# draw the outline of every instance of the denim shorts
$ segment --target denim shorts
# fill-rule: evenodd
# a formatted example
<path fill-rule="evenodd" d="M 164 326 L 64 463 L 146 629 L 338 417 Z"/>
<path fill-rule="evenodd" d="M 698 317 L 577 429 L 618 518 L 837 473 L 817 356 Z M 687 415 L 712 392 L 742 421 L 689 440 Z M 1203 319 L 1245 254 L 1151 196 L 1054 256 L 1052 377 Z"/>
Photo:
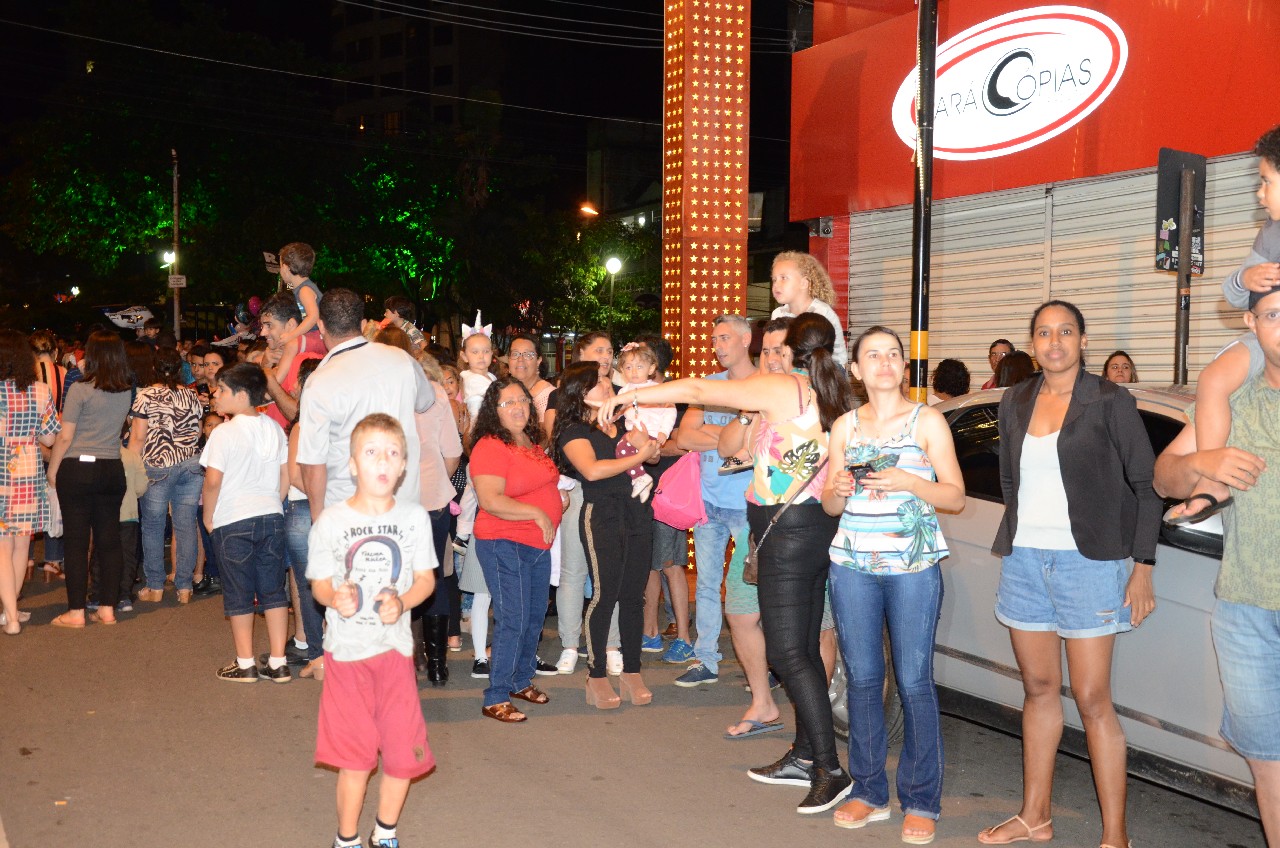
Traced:
<path fill-rule="evenodd" d="M 655 519 L 653 523 L 653 538 L 651 570 L 658 571 L 671 565 L 686 566 L 688 561 L 688 531 L 677 529 Z"/>
<path fill-rule="evenodd" d="M 994 614 L 1001 623 L 1013 629 L 1029 631 L 1056 631 L 1062 638 L 1089 638 L 1130 631 L 1130 609 L 1123 606 L 1129 573 L 1128 560 L 1093 561 L 1074 550 L 1054 550 L 1014 547 L 1011 554 L 1003 558 Z"/>
<path fill-rule="evenodd" d="M 253 614 L 257 598 L 257 609 L 262 611 L 289 606 L 289 597 L 286 587 L 285 523 L 283 514 L 269 514 L 252 517 L 213 529 L 212 538 L 217 554 L 223 587 L 224 614 L 228 616 Z"/>
<path fill-rule="evenodd" d="M 1229 602 L 1218 599 L 1212 615 L 1212 633 L 1224 695 L 1224 708 L 1220 734 L 1244 757 L 1256 760 L 1280 760 L 1280 612 L 1249 605 Z"/>

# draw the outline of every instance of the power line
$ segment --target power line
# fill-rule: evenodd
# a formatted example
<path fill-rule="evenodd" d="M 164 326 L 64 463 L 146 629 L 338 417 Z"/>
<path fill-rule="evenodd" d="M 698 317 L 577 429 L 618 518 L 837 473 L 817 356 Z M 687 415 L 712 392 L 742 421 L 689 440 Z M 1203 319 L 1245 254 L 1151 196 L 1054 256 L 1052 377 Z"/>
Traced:
<path fill-rule="evenodd" d="M 601 26 L 644 31 L 650 33 L 654 32 L 654 27 L 629 24 L 622 24 L 603 21 L 587 21 L 574 18 L 503 9 L 460 2 L 453 0 L 428 0 L 434 5 L 446 5 L 461 8 L 519 16 L 581 24 L 592 24 Z M 417 12 L 429 12 L 429 9 L 389 0 L 379 0 L 383 6 L 399 7 Z"/>
<path fill-rule="evenodd" d="M 549 115 L 645 126 L 662 126 L 658 121 L 603 116 L 473 98 L 396 86 L 383 85 L 303 72 L 201 56 L 87 35 L 0 18 L 0 23 L 61 36 L 171 57 L 285 76 L 300 79 L 310 79 L 384 91 L 390 91 L 455 101 Z M 788 139 L 750 135 L 750 140 L 789 143 Z"/>

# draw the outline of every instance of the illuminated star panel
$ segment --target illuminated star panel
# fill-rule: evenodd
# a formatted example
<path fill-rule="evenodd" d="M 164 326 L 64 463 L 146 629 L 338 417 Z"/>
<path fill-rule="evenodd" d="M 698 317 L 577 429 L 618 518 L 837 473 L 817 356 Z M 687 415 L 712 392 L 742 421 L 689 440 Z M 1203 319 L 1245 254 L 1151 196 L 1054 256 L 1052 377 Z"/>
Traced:
<path fill-rule="evenodd" d="M 711 321 L 720 314 L 745 314 L 747 235 L 748 91 L 750 63 L 750 3 L 719 0 L 668 0 L 664 8 L 664 110 L 662 253 L 662 332 L 676 351 L 670 372 L 675 376 L 699 376 L 721 370 L 710 348 Z"/>

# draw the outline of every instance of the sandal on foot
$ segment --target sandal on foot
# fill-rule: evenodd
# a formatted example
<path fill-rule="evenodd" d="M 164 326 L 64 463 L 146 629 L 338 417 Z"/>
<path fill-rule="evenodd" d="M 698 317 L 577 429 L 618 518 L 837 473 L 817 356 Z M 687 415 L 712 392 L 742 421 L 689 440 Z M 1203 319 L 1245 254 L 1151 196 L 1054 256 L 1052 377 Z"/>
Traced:
<path fill-rule="evenodd" d="M 1002 845 L 1025 841 L 1042 842 L 1052 840 L 1052 833 L 1043 837 L 1036 836 L 1037 832 L 1052 826 L 1052 817 L 1041 824 L 1031 827 L 1020 815 L 1016 815 L 999 824 L 981 831 L 978 836 L 978 841 L 983 844 L 994 845 Z M 1015 821 L 1025 829 L 1027 834 L 1004 839 L 996 839 L 991 836 L 995 831 Z"/>
<path fill-rule="evenodd" d="M 95 623 L 106 625 L 115 625 L 118 623 L 118 619 L 114 618 L 103 618 L 100 609 L 99 611 L 95 611 L 89 615 L 89 619 Z"/>
<path fill-rule="evenodd" d="M 1224 510 L 1235 502 L 1232 495 L 1220 500 L 1212 494 L 1204 493 L 1197 493 L 1166 511 L 1162 518 L 1163 523 L 1169 526 L 1180 526 L 1198 523 Z M 1171 516 L 1175 510 L 1184 509 L 1197 500 L 1203 500 L 1207 502 L 1207 506 L 1195 513 Z"/>
<path fill-rule="evenodd" d="M 785 725 L 777 720 L 770 722 L 762 722 L 750 719 L 743 719 L 734 725 L 722 735 L 725 740 L 736 740 L 749 738 L 784 729 Z M 731 731 L 742 727 L 746 724 L 746 729 L 737 733 Z"/>
<path fill-rule="evenodd" d="M 509 702 L 502 703 L 488 706 L 482 708 L 482 714 L 489 717 L 505 723 L 517 723 L 526 721 L 527 716 L 515 709 L 513 705 Z"/>
<path fill-rule="evenodd" d="M 85 622 L 71 617 L 69 612 L 64 612 L 50 621 L 52 626 L 73 629 L 85 629 Z"/>
<path fill-rule="evenodd" d="M 548 695 L 534 686 L 530 685 L 519 691 L 509 693 L 511 697 L 535 704 L 546 704 L 550 700 Z"/>
<path fill-rule="evenodd" d="M 859 829 L 871 822 L 888 820 L 891 814 L 889 806 L 879 807 L 872 807 L 863 801 L 855 799 L 846 803 L 838 808 L 833 816 L 835 826 L 848 829 Z M 841 812 L 852 817 L 843 819 L 838 817 Z"/>
<path fill-rule="evenodd" d="M 906 814 L 901 833 L 901 841 L 906 844 L 925 845 L 932 843 L 936 834 L 936 820 L 913 814 Z M 909 830 L 922 832 L 917 834 L 908 834 Z"/>
<path fill-rule="evenodd" d="M 1098 848 L 1115 848 L 1117 847 L 1106 843 L 1102 843 Z M 1132 840 L 1126 843 L 1126 848 L 1132 848 Z"/>

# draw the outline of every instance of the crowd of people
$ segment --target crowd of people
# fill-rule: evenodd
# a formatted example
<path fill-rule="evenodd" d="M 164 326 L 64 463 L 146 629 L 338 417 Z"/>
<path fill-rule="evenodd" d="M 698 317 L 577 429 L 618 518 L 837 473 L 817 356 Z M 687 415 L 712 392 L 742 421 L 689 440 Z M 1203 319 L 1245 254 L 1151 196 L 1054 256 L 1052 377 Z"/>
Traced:
<path fill-rule="evenodd" d="M 406 298 L 388 298 L 382 320 L 365 320 L 365 297 L 348 289 L 323 290 L 310 279 L 315 251 L 298 242 L 281 249 L 283 291 L 262 304 L 260 339 L 244 346 L 180 345 L 156 328 L 130 343 L 101 328 L 65 351 L 49 333 L 0 333 L 0 605 L 6 634 L 21 632 L 20 589 L 35 567 L 31 538 L 44 535 L 42 574 L 65 578 L 67 606 L 51 623 L 63 629 L 115 624 L 137 604 L 161 601 L 171 580 L 179 603 L 220 592 L 236 657 L 215 674 L 232 683 L 289 682 L 297 673 L 323 681 L 315 758 L 339 769 L 337 848 L 353 847 L 369 775 L 381 759 L 383 773 L 371 846 L 392 846 L 410 782 L 433 768 L 414 671 L 443 686 L 469 620 L 473 676 L 487 679 L 480 712 L 501 723 L 522 723 L 550 700 L 537 676 L 574 673 L 585 656 L 584 703 L 602 711 L 661 700 L 643 677 L 644 656 L 685 667 L 674 685 L 693 688 L 719 681 L 721 627 L 726 620 L 751 699 L 723 737 L 733 741 L 785 730 L 774 689 L 783 686 L 794 711 L 794 737 L 778 761 L 749 770 L 752 781 L 804 788 L 798 813 L 833 812 L 834 825 L 855 830 L 889 818 L 884 632 L 906 720 L 895 782 L 904 843 L 931 843 L 941 811 L 944 756 L 932 659 L 948 548 L 936 513 L 963 510 L 966 492 L 947 421 L 931 404 L 969 393 L 972 376 L 958 359 L 937 364 L 928 405 L 905 393 L 906 351 L 893 329 L 873 325 L 846 344 L 826 271 L 808 254 L 784 252 L 772 264 L 776 313 L 758 330 L 741 315 L 717 316 L 709 339 L 721 371 L 704 378 L 668 380 L 671 344 L 651 334 L 619 346 L 603 331 L 579 335 L 566 369 L 550 380 L 536 337 L 514 336 L 499 363 L 491 331 L 478 314 L 453 352 L 423 335 Z M 1000 461 L 1005 513 L 992 547 L 1003 563 L 993 614 L 1008 628 L 1023 683 L 1024 800 L 1015 816 L 978 834 L 984 845 L 1052 839 L 1052 773 L 1062 727 L 1062 648 L 1085 730 L 1102 816 L 1102 848 L 1127 847 L 1125 740 L 1109 694 L 1114 639 L 1154 613 L 1153 568 L 1160 517 L 1155 458 L 1126 383 L 1138 380 L 1132 358 L 1116 350 L 1096 376 L 1085 369 L 1086 317 L 1071 303 L 1052 299 L 1030 315 L 1028 353 L 1000 338 L 989 347 L 990 387 L 1007 387 L 1000 402 Z M 1158 485 L 1189 500 L 1171 519 L 1229 502 L 1225 474 L 1191 458 L 1227 442 L 1221 419 L 1258 413 L 1233 402 L 1177 444 Z M 1280 265 L 1267 260 L 1241 278 L 1266 375 L 1280 368 Z M 1270 835 L 1273 750 L 1228 693 L 1229 737 L 1253 764 Z M 838 754 L 828 693 L 837 651 L 847 672 L 850 725 L 846 767 Z M 553 664 L 538 656 L 552 597 L 561 652 Z M 685 571 L 690 528 L 697 569 L 692 622 Z M 1244 605 L 1261 577 L 1247 567 L 1232 585 Z M 269 651 L 253 656 L 256 613 L 264 616 Z M 664 595 L 671 627 L 659 630 Z"/>

